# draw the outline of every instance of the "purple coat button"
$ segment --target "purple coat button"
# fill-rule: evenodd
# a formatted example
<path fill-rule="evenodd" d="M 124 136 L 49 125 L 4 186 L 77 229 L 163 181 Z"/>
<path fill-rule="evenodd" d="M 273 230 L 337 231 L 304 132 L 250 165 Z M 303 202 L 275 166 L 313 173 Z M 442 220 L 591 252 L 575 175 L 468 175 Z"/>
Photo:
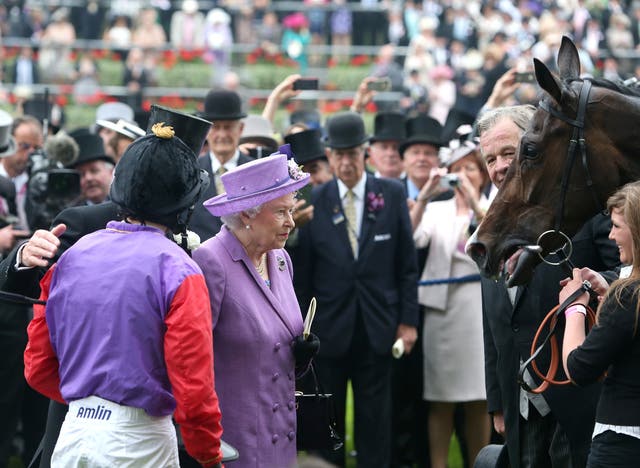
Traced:
<path fill-rule="evenodd" d="M 276 412 L 280 407 L 279 403 L 274 403 L 276 404 L 273 404 L 272 408 L 273 412 Z"/>
<path fill-rule="evenodd" d="M 295 403 L 294 401 L 290 401 L 289 400 L 288 405 L 289 410 L 294 410 L 295 408 Z"/>
<path fill-rule="evenodd" d="M 295 436 L 295 433 L 292 431 L 290 431 L 287 436 L 290 441 L 294 440 Z"/>
<path fill-rule="evenodd" d="M 272 442 L 273 444 L 277 443 L 278 439 L 279 441 L 279 436 L 276 434 L 275 433 L 272 437 Z"/>
<path fill-rule="evenodd" d="M 275 343 L 274 347 L 274 351 L 276 351 L 276 352 L 281 348 L 281 344 L 282 343 L 278 342 L 276 343 Z"/>
<path fill-rule="evenodd" d="M 279 373 L 277 372 L 272 375 L 272 381 L 277 381 L 279 377 Z"/>

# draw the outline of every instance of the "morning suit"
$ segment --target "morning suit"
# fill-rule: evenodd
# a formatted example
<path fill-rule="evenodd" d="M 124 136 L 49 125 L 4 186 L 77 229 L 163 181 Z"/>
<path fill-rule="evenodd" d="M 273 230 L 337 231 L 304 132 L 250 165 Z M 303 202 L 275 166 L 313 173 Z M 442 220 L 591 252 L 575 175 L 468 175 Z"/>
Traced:
<path fill-rule="evenodd" d="M 316 360 L 318 375 L 327 392 L 332 392 L 336 397 L 339 432 L 344 433 L 345 396 L 347 379 L 352 379 L 355 408 L 355 436 L 359 466 L 388 466 L 390 462 L 391 386 L 391 348 L 395 340 L 398 324 L 418 327 L 417 282 L 416 256 L 404 190 L 399 182 L 391 179 L 377 179 L 366 173 L 365 198 L 358 243 L 358 259 L 354 259 L 336 179 L 313 189 L 311 203 L 315 206 L 313 219 L 301 228 L 296 259 L 298 267 L 294 278 L 304 312 L 312 296 L 317 298 L 317 311 L 312 329 L 322 343 Z M 384 206 L 375 210 L 366 200 L 369 194 L 384 198 Z M 331 460 L 341 465 L 343 453 L 338 453 Z"/>
<path fill-rule="evenodd" d="M 520 388 L 516 380 L 521 359 L 526 360 L 530 355 L 531 343 L 538 327 L 547 313 L 558 304 L 559 281 L 568 275 L 562 267 L 540 264 L 536 269 L 530 282 L 518 288 L 513 305 L 503 281 L 498 282 L 482 278 L 482 290 L 485 354 L 485 374 L 489 412 L 503 411 L 505 420 L 506 438 L 511 468 L 521 467 L 520 430 L 521 417 L 519 407 Z M 578 468 L 585 466 L 594 425 L 596 405 L 601 386 L 596 383 L 579 389 L 573 385 L 561 386 L 550 386 L 543 395 L 551 411 L 550 417 L 555 419 L 568 437 L 573 467 Z M 611 270 L 619 264 L 618 252 L 615 244 L 607 238 L 611 224 L 606 216 L 599 214 L 588 222 L 572 239 L 573 247 L 572 261 L 578 267 L 588 267 L 597 271 Z M 539 368 L 544 372 L 549 368 L 549 346 L 537 358 Z M 564 327 L 562 323 L 557 327 L 556 337 L 561 345 Z M 560 364 L 557 379 L 566 378 Z M 530 403 L 528 412 L 537 412 Z"/>
<path fill-rule="evenodd" d="M 203 202 L 218 195 L 215 184 L 215 176 L 212 169 L 210 152 L 198 158 L 198 162 L 199 168 L 208 171 L 210 184 L 197 201 L 189 223 L 189 229 L 199 235 L 201 241 L 204 241 L 214 236 L 219 232 L 222 225 L 220 218 L 213 215 L 203 206 Z M 244 164 L 254 159 L 240 152 L 238 161 L 238 165 Z"/>
<path fill-rule="evenodd" d="M 293 339 L 302 333 L 302 318 L 293 287 L 292 279 L 293 273 L 290 258 L 284 248 L 267 251 L 270 286 L 261 278 L 241 243 L 227 227 L 223 226 L 219 233 L 193 252 L 193 258 L 202 268 L 210 294 L 213 323 L 214 347 L 214 365 L 216 373 L 216 389 L 221 409 L 225 440 L 238 449 L 240 458 L 232 463 L 234 467 L 284 468 L 295 465 L 296 453 L 295 362 L 292 350 Z"/>

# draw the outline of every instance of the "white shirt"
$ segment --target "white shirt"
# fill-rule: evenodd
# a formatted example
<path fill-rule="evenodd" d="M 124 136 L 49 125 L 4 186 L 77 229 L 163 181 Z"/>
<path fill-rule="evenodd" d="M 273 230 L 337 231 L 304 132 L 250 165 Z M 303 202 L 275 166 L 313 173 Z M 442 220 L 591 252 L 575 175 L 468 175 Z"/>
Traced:
<path fill-rule="evenodd" d="M 351 190 L 354 194 L 354 201 L 356 217 L 359 221 L 356 226 L 351 226 L 348 228 L 353 229 L 357 239 L 359 239 L 361 230 L 362 216 L 364 209 L 365 196 L 366 178 L 366 173 L 363 174 L 361 178 Z M 344 206 L 346 196 L 349 189 L 340 179 L 337 179 L 340 200 Z"/>
<path fill-rule="evenodd" d="M 223 164 L 223 165 L 227 171 L 234 169 L 238 166 L 238 162 L 240 154 L 239 150 L 236 150 L 234 156 L 229 160 Z M 211 163 L 212 169 L 212 173 L 215 174 L 222 165 L 213 152 L 209 151 L 209 156 Z"/>

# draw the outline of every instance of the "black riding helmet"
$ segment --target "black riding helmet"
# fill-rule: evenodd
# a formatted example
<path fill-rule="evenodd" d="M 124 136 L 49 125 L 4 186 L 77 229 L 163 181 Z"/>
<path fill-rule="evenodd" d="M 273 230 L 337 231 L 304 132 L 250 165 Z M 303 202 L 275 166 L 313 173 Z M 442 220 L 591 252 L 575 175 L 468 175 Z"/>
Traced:
<path fill-rule="evenodd" d="M 172 127 L 159 123 L 153 126 L 152 133 L 135 140 L 127 149 L 116 167 L 110 191 L 110 199 L 119 206 L 125 216 L 130 216 L 142 222 L 154 222 L 166 226 L 176 234 L 185 233 L 191 214 L 200 195 L 206 188 L 209 182 L 208 173 L 199 169 L 196 154 L 179 138 L 175 134 Z"/>

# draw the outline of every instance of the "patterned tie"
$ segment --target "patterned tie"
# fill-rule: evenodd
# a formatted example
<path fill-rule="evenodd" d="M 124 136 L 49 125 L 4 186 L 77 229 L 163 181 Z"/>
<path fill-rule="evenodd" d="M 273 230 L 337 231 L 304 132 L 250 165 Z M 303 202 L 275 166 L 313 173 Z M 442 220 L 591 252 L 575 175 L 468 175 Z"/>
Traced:
<path fill-rule="evenodd" d="M 220 166 L 217 170 L 216 172 L 215 181 L 215 185 L 217 194 L 219 195 L 226 192 L 221 179 L 221 175 L 228 171 L 227 170 L 224 166 Z"/>
<path fill-rule="evenodd" d="M 344 213 L 347 220 L 347 226 L 348 236 L 355 259 L 358 255 L 358 240 L 356 234 L 357 221 L 355 203 L 355 195 L 352 190 L 348 190 L 344 199 L 343 204 Z"/>

